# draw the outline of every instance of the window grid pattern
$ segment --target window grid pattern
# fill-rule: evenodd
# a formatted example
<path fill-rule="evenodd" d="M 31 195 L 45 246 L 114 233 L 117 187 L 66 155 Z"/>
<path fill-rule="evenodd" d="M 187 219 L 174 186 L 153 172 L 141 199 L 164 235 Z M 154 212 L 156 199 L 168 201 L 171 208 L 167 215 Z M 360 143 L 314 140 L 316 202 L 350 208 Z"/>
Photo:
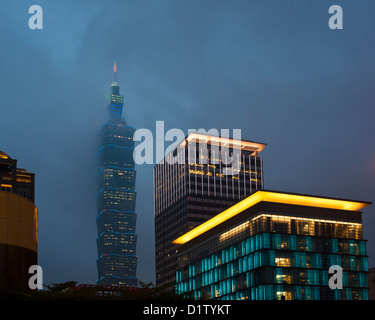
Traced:
<path fill-rule="evenodd" d="M 203 151 L 196 147 L 196 157 L 192 160 L 189 156 L 192 150 L 188 146 L 185 148 L 178 148 L 173 152 L 166 155 L 154 168 L 155 212 L 156 216 L 163 212 L 183 197 L 187 195 L 198 195 L 210 197 L 219 197 L 237 199 L 242 199 L 258 190 L 263 189 L 263 157 L 250 155 L 252 152 L 242 150 L 237 159 L 239 168 L 230 175 L 223 175 L 225 166 L 221 157 L 228 157 L 228 155 L 221 155 L 220 150 L 216 156 L 214 149 L 211 153 L 209 146 L 206 155 L 202 156 Z M 233 156 L 233 150 L 229 151 L 229 156 Z M 216 164 L 212 163 L 215 158 Z"/>
<path fill-rule="evenodd" d="M 360 223 L 281 216 L 269 214 L 262 214 L 252 219 L 241 223 L 213 239 L 208 239 L 200 245 L 190 249 L 179 256 L 179 263 L 180 267 L 176 273 L 176 293 L 190 293 L 196 299 L 246 299 L 257 300 L 292 299 L 307 300 L 330 299 L 336 300 L 341 299 L 351 300 L 356 299 L 368 300 L 368 285 L 367 281 L 368 265 L 368 258 L 366 254 L 366 243 L 362 238 L 362 227 Z M 328 286 L 329 275 L 328 270 L 331 265 L 340 265 L 343 269 L 343 290 L 331 290 Z M 206 255 L 204 259 L 198 258 Z M 249 226 L 244 230 L 243 226 Z"/>
<path fill-rule="evenodd" d="M 136 272 L 137 262 L 136 250 L 137 236 L 135 232 L 136 226 L 136 193 L 135 189 L 136 175 L 133 156 L 134 146 L 133 136 L 134 128 L 127 126 L 124 120 L 117 122 L 112 119 L 101 127 L 101 145 L 98 150 L 100 167 L 97 177 L 98 186 L 97 201 L 97 208 L 98 214 L 96 219 L 97 223 L 98 236 L 96 240 L 98 253 L 97 265 L 98 273 L 97 284 L 108 285 L 118 285 L 137 286 Z"/>

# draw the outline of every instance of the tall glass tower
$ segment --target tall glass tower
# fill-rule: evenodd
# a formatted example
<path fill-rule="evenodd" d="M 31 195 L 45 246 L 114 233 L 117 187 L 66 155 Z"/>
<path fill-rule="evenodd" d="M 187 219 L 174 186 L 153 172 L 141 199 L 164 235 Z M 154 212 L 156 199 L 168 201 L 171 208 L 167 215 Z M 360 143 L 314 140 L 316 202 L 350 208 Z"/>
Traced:
<path fill-rule="evenodd" d="M 251 141 L 212 136 L 198 133 L 190 133 L 182 143 L 165 156 L 154 168 L 154 198 L 155 220 L 155 251 L 156 273 L 156 286 L 164 286 L 171 291 L 175 289 L 176 272 L 178 264 L 176 245 L 171 242 L 183 234 L 200 225 L 246 197 L 259 190 L 263 189 L 263 157 L 259 154 L 267 145 Z M 237 159 L 241 166 L 237 174 L 223 175 L 223 169 L 226 165 L 222 158 L 227 158 L 229 152 L 231 156 L 239 155 Z M 206 146 L 206 151 L 202 150 L 202 144 Z M 177 157 L 180 161 L 171 160 Z"/>
<path fill-rule="evenodd" d="M 114 81 L 112 85 L 108 108 L 110 116 L 106 124 L 102 125 L 100 134 L 101 142 L 99 149 L 99 162 L 97 203 L 98 213 L 96 221 L 98 233 L 97 241 L 98 257 L 97 262 L 98 276 L 97 285 L 116 285 L 137 286 L 136 269 L 137 264 L 136 249 L 136 243 L 137 237 L 135 233 L 136 223 L 136 195 L 135 188 L 136 174 L 133 156 L 134 146 L 133 136 L 135 129 L 127 125 L 122 115 L 123 107 L 123 97 L 119 92 L 116 76 L 116 62 L 114 68 Z"/>

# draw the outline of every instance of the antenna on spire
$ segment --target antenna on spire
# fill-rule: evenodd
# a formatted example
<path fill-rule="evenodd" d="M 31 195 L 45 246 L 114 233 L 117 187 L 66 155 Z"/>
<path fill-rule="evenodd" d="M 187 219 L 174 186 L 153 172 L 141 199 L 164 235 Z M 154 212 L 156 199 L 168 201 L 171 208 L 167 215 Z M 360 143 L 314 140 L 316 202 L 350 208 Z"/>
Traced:
<path fill-rule="evenodd" d="M 116 78 L 117 70 L 117 66 L 116 61 L 114 61 L 114 65 L 113 69 L 114 73 L 114 80 L 113 85 L 116 86 L 117 86 L 117 76 Z"/>

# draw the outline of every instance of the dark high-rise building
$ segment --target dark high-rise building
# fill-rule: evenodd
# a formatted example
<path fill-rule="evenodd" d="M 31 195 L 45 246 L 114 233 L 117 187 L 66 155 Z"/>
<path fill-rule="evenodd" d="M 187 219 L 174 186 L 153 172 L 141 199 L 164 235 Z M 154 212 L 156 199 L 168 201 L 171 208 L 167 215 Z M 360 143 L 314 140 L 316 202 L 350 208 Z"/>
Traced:
<path fill-rule="evenodd" d="M 109 112 L 109 120 L 101 128 L 101 144 L 99 148 L 100 167 L 98 175 L 98 183 L 97 206 L 98 210 L 97 221 L 98 236 L 97 241 L 98 257 L 97 261 L 98 275 L 97 285 L 116 285 L 137 286 L 136 269 L 137 265 L 136 248 L 137 237 L 135 232 L 136 226 L 136 199 L 135 184 L 136 178 L 135 163 L 133 157 L 134 145 L 133 136 L 135 129 L 127 125 L 122 115 L 123 107 L 123 97 L 120 93 L 116 78 L 116 63 L 114 69 L 114 81 L 112 85 L 108 108 Z"/>
<path fill-rule="evenodd" d="M 28 282 L 31 275 L 28 273 L 30 266 L 37 265 L 38 255 L 38 215 L 37 208 L 34 203 L 34 174 L 24 169 L 17 168 L 17 160 L 12 158 L 5 153 L 0 151 L 0 287 L 15 290 L 28 290 Z"/>
<path fill-rule="evenodd" d="M 368 279 L 368 257 L 366 251 L 366 242 L 363 238 L 361 209 L 371 204 L 366 202 L 262 190 L 255 193 L 178 238 L 174 242 L 178 251 L 179 263 L 176 279 L 177 293 L 182 294 L 190 293 L 195 299 L 257 300 L 369 300 Z M 342 287 L 338 288 L 329 284 L 331 275 L 328 270 L 333 267 L 342 271 Z"/>
<path fill-rule="evenodd" d="M 155 225 L 156 275 L 156 284 L 174 290 L 177 261 L 175 245 L 170 244 L 173 240 L 209 219 L 242 199 L 263 188 L 263 160 L 258 154 L 265 148 L 265 144 L 198 133 L 190 133 L 180 145 L 164 157 L 154 168 L 154 191 Z M 225 170 L 228 157 L 232 157 L 239 166 L 230 174 L 226 174 Z"/>

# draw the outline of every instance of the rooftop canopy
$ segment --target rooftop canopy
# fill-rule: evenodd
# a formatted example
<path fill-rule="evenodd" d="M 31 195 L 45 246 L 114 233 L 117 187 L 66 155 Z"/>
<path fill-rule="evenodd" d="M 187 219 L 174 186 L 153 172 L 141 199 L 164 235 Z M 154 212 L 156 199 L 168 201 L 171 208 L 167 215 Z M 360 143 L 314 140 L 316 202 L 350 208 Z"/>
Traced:
<path fill-rule="evenodd" d="M 357 211 L 371 204 L 370 202 L 357 201 L 333 198 L 329 198 L 316 196 L 287 193 L 283 193 L 275 191 L 268 191 L 264 190 L 262 191 L 258 191 L 207 221 L 176 239 L 171 243 L 178 244 L 183 244 L 195 238 L 238 214 L 262 201 L 269 202 L 304 206 L 351 211 Z"/>
<path fill-rule="evenodd" d="M 0 150 L 0 158 L 3 159 L 11 159 L 11 157 L 5 153 Z"/>
<path fill-rule="evenodd" d="M 225 137 L 223 137 L 212 135 L 200 133 L 190 133 L 181 144 L 190 143 L 204 143 L 212 145 L 220 146 L 225 147 L 245 150 L 252 151 L 259 153 L 267 146 L 267 144 L 246 140 L 242 140 Z"/>

